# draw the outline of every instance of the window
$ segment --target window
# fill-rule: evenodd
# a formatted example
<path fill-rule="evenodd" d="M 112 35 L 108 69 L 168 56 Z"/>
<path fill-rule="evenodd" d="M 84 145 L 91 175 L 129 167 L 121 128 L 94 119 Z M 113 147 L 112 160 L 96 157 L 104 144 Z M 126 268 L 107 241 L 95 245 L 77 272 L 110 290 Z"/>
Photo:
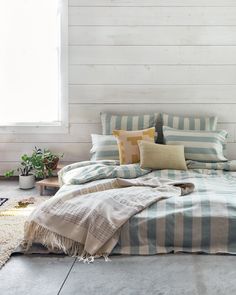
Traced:
<path fill-rule="evenodd" d="M 1 0 L 0 3 L 0 107 L 0 130 L 13 131 L 22 130 L 34 130 L 34 128 L 43 132 L 66 129 L 67 123 L 67 32 L 67 4 L 65 0 Z"/>

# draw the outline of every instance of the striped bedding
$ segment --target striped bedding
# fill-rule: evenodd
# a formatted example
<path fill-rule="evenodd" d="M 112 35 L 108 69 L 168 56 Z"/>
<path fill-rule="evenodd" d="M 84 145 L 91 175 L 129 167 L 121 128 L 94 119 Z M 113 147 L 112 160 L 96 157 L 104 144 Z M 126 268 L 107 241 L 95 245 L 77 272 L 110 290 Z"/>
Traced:
<path fill-rule="evenodd" d="M 206 169 L 211 163 L 205 163 L 188 161 L 188 167 L 195 165 L 199 169 L 189 169 L 188 171 L 166 170 L 159 170 L 153 171 L 140 169 L 137 164 L 119 166 L 117 161 L 104 161 L 92 162 L 89 161 L 72 164 L 65 167 L 60 171 L 59 176 L 60 183 L 64 185 L 54 198 L 62 196 L 77 196 L 76 193 L 79 189 L 102 184 L 109 179 L 118 177 L 128 179 L 132 179 L 136 178 L 145 180 L 155 177 L 159 177 L 163 180 L 167 179 L 179 182 L 190 182 L 195 184 L 195 191 L 189 195 L 178 197 L 173 196 L 169 198 L 155 203 L 130 218 L 120 229 L 119 238 L 117 243 L 113 249 L 111 254 L 150 255 L 172 252 L 192 252 L 217 253 L 225 253 L 236 254 L 236 164 L 234 160 L 220 165 L 215 165 L 210 169 Z M 226 171 L 221 169 L 231 170 L 233 171 Z"/>
<path fill-rule="evenodd" d="M 62 169 L 59 175 L 61 183 L 67 184 L 67 188 L 70 192 L 76 189 L 79 183 L 83 184 L 88 180 L 93 181 L 86 184 L 88 185 L 92 184 L 94 179 L 97 183 L 101 183 L 109 177 L 135 178 L 152 177 L 158 177 L 170 179 L 176 181 L 191 182 L 195 184 L 195 190 L 192 194 L 182 197 L 173 197 L 152 205 L 134 216 L 122 226 L 118 243 L 113 250 L 112 254 L 151 255 L 161 253 L 176 252 L 180 251 L 189 252 L 222 253 L 227 253 L 236 254 L 236 161 L 232 161 L 219 163 L 205 163 L 194 161 L 187 161 L 188 168 L 192 168 L 187 171 L 167 170 L 157 170 L 152 172 L 138 169 L 137 164 L 119 166 L 117 161 L 107 161 L 89 162 L 82 162 L 67 166 Z M 96 165 L 94 169 L 90 170 L 92 165 Z"/>
<path fill-rule="evenodd" d="M 220 170 L 196 170 L 181 171 L 165 170 L 152 172 L 148 175 L 157 176 L 170 179 L 191 182 L 195 184 L 196 188 L 195 192 L 188 196 L 180 198 L 174 197 L 154 204 L 134 216 L 122 227 L 118 243 L 113 250 L 113 254 L 149 255 L 172 252 L 193 252 L 216 253 L 227 253 L 236 254 L 236 174 L 233 172 L 227 172 Z"/>

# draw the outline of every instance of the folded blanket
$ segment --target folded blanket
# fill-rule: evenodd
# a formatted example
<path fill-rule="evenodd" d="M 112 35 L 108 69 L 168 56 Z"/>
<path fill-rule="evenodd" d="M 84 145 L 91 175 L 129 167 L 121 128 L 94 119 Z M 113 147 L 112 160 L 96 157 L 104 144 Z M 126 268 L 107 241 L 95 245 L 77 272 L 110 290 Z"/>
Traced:
<path fill-rule="evenodd" d="M 32 243 L 36 242 L 40 243 L 53 250 L 58 249 L 70 255 L 77 255 L 84 259 L 88 259 L 95 256 L 108 255 L 117 243 L 122 225 L 134 215 L 155 202 L 168 198 L 181 195 L 181 188 L 176 186 L 170 185 L 167 179 L 163 180 L 156 177 L 151 179 L 146 177 L 143 178 L 130 180 L 120 179 L 115 179 L 89 183 L 84 185 L 64 185 L 55 196 L 39 206 L 31 215 L 25 225 L 25 247 L 29 247 Z"/>
<path fill-rule="evenodd" d="M 58 176 L 60 185 L 67 184 L 83 184 L 92 181 L 100 179 L 119 178 L 123 178 L 127 179 L 136 178 L 147 174 L 151 171 L 147 169 L 142 169 L 139 164 L 119 165 L 119 161 L 111 160 L 105 160 L 101 161 L 87 161 L 75 163 L 71 165 L 66 166 L 60 171 Z"/>

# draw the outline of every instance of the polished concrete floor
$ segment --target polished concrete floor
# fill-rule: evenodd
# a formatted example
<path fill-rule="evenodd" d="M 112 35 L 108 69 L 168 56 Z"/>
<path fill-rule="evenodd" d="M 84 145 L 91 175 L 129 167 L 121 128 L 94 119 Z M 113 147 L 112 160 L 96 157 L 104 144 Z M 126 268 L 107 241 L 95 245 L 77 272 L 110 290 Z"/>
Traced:
<path fill-rule="evenodd" d="M 37 255 L 25 256 L 21 255 L 13 256 L 5 266 L 0 271 L 0 295 L 52 295 L 56 294 L 67 295 L 114 295 L 153 295 L 223 295 L 231 295 L 236 294 L 236 256 L 186 255 L 182 254 L 174 255 L 164 255 L 143 257 L 137 256 L 112 256 L 110 262 L 106 262 L 102 259 L 98 259 L 92 264 L 84 264 L 75 258 L 63 256 L 57 256 Z M 0 197 L 34 196 L 38 194 L 37 190 L 22 191 L 17 188 L 17 182 L 11 181 L 0 181 Z"/>

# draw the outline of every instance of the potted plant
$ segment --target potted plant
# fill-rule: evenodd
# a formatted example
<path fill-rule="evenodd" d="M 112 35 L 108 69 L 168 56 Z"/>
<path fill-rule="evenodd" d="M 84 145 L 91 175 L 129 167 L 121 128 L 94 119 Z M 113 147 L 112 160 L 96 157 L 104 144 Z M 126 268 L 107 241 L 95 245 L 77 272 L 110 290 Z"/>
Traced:
<path fill-rule="evenodd" d="M 21 157 L 21 165 L 17 170 L 19 173 L 19 187 L 22 189 L 30 189 L 34 187 L 35 185 L 35 177 L 33 173 L 31 173 L 33 169 L 32 160 L 33 159 L 29 156 L 25 154 Z M 4 174 L 5 176 L 6 177 L 10 177 L 14 175 L 15 171 L 16 170 L 10 170 L 12 171 L 8 171 Z"/>
<path fill-rule="evenodd" d="M 21 166 L 17 170 L 19 174 L 19 185 L 21 189 L 32 189 L 35 185 L 35 178 L 45 178 L 49 177 L 53 175 L 53 171 L 57 169 L 57 167 L 59 160 L 64 155 L 58 155 L 54 154 L 49 150 L 45 149 L 43 150 L 39 148 L 35 147 L 35 148 L 31 156 L 24 154 L 21 158 Z M 15 175 L 15 170 L 10 170 L 3 175 L 6 177 L 11 177 Z"/>
<path fill-rule="evenodd" d="M 57 169 L 57 167 L 59 160 L 64 155 L 58 155 L 51 152 L 50 150 L 46 149 L 43 150 L 39 148 L 35 147 L 35 148 L 32 155 L 32 162 L 35 172 L 36 177 L 39 178 L 44 178 L 49 177 L 53 175 L 53 171 Z"/>

